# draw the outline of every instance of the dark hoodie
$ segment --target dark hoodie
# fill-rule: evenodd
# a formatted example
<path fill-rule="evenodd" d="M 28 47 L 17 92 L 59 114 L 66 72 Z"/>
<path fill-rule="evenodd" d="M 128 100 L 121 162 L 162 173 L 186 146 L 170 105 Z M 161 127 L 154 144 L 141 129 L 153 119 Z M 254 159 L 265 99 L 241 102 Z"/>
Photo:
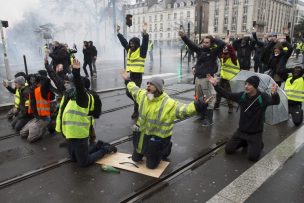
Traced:
<path fill-rule="evenodd" d="M 131 38 L 129 42 L 129 44 L 122 34 L 118 33 L 117 35 L 122 45 L 128 53 L 128 51 L 130 47 L 130 42 L 133 42 L 137 49 L 138 48 L 140 47 L 140 57 L 145 58 L 146 58 L 147 51 L 148 49 L 149 35 L 147 34 L 143 34 L 142 36 L 143 38 L 141 46 L 140 43 L 140 39 L 136 37 Z"/>

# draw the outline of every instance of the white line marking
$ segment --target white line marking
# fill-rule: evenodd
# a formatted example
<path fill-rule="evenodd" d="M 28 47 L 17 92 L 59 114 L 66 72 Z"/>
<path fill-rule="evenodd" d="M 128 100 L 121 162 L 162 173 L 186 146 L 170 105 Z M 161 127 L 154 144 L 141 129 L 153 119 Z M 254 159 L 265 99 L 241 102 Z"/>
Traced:
<path fill-rule="evenodd" d="M 293 154 L 297 152 L 303 147 L 304 139 L 303 133 L 304 129 L 304 126 L 303 126 L 287 138 L 280 144 L 256 163 L 237 178 L 227 186 L 209 200 L 206 202 L 209 203 L 228 202 L 224 200 L 226 199 L 230 201 L 239 203 L 244 202 L 268 179 L 276 173 Z M 221 199 L 222 201 L 218 201 Z"/>

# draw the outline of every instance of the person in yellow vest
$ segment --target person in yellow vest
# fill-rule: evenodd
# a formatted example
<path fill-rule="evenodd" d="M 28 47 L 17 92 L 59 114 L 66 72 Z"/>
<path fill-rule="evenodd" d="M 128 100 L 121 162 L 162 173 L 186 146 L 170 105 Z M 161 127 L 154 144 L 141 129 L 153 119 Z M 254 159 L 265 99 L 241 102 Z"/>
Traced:
<path fill-rule="evenodd" d="M 288 105 L 289 113 L 291 114 L 292 118 L 293 121 L 296 126 L 300 125 L 303 121 L 303 115 L 302 104 L 304 101 L 304 82 L 303 75 L 304 71 L 301 66 L 297 66 L 292 69 L 287 69 L 285 72 L 285 77 L 287 78 L 285 82 L 284 90 L 288 98 Z M 293 73 L 289 76 L 288 73 Z"/>
<path fill-rule="evenodd" d="M 11 124 L 14 130 L 19 131 L 33 118 L 32 115 L 28 114 L 28 108 L 29 102 L 28 100 L 30 92 L 30 88 L 27 84 L 25 79 L 23 76 L 19 76 L 14 80 L 16 89 L 16 95 L 17 100 L 15 101 L 18 106 L 18 115 L 14 117 Z"/>
<path fill-rule="evenodd" d="M 120 26 L 117 26 L 117 35 L 122 45 L 125 49 L 127 52 L 127 58 L 126 71 L 130 73 L 130 77 L 131 81 L 135 82 L 136 85 L 140 87 L 142 82 L 142 76 L 144 72 L 145 61 L 147 53 L 148 48 L 149 36 L 147 32 L 148 27 L 147 23 L 144 23 L 143 28 L 142 38 L 143 38 L 141 46 L 140 43 L 140 39 L 136 37 L 131 38 L 128 43 L 127 41 L 122 34 L 119 33 L 120 29 Z M 134 103 L 134 111 L 131 117 L 133 119 L 137 119 L 138 117 L 138 105 L 135 100 Z M 128 97 L 133 100 L 133 99 L 128 90 L 126 91 Z"/>
<path fill-rule="evenodd" d="M 14 103 L 14 107 L 8 111 L 10 112 L 7 113 L 7 117 L 10 121 L 11 120 L 18 114 L 19 110 L 18 111 L 20 100 L 20 91 L 17 91 L 17 89 L 15 86 L 14 88 L 9 85 L 10 83 L 14 83 L 14 79 L 13 81 L 7 81 L 3 80 L 3 86 L 11 93 L 15 95 Z M 18 72 L 14 77 L 16 78 L 20 76 L 26 78 L 26 74 L 23 72 Z"/>
<path fill-rule="evenodd" d="M 298 59 L 298 57 L 302 49 L 303 43 L 299 41 L 296 43 L 295 49 L 296 59 Z"/>
<path fill-rule="evenodd" d="M 88 138 L 90 133 L 90 129 L 92 125 L 92 115 L 91 115 L 95 108 L 95 104 L 94 97 L 86 91 L 84 86 L 81 80 L 80 71 L 80 63 L 78 60 L 74 60 L 72 67 L 72 74 L 64 78 L 65 86 L 66 91 L 61 101 L 58 114 L 56 120 L 56 131 L 63 134 L 67 141 L 68 145 L 68 149 L 71 160 L 78 163 L 80 167 L 86 167 L 94 163 L 106 154 L 118 151 L 117 150 L 116 147 L 98 140 L 97 144 L 88 145 Z"/>
<path fill-rule="evenodd" d="M 158 77 L 151 78 L 147 83 L 146 89 L 142 89 L 135 84 L 135 82 L 130 81 L 128 74 L 125 70 L 122 74 L 122 78 L 127 82 L 127 88 L 130 92 L 134 100 L 138 102 L 139 106 L 139 117 L 136 123 L 133 127 L 133 149 L 132 159 L 135 163 L 141 161 L 144 156 L 148 159 L 146 163 L 147 168 L 153 169 L 157 167 L 162 159 L 166 159 L 170 155 L 172 144 L 171 139 L 173 132 L 174 121 L 177 119 L 182 119 L 188 116 L 203 112 L 207 110 L 208 102 L 211 98 L 201 97 L 197 100 L 188 104 L 183 104 L 170 98 L 164 91 L 164 81 Z"/>
<path fill-rule="evenodd" d="M 229 42 L 229 38 L 226 38 L 225 42 L 227 46 L 223 49 L 220 60 L 221 62 L 220 80 L 219 85 L 228 92 L 231 92 L 231 87 L 229 81 L 235 77 L 240 71 L 240 66 L 237 58 L 236 53 L 233 47 Z M 220 105 L 221 99 L 221 98 L 220 94 L 216 94 L 216 101 L 214 107 L 214 109 L 218 109 Z M 227 99 L 228 107 L 228 113 L 232 113 L 233 111 L 233 105 L 231 101 Z"/>
<path fill-rule="evenodd" d="M 35 117 L 25 125 L 20 131 L 20 136 L 27 139 L 28 141 L 32 143 L 38 140 L 44 136 L 48 131 L 47 127 L 51 120 L 51 101 L 54 97 L 54 95 L 51 91 L 51 85 L 50 80 L 46 77 L 41 76 L 37 74 L 30 79 L 31 85 L 31 91 L 29 96 L 29 100 L 28 113 Z"/>

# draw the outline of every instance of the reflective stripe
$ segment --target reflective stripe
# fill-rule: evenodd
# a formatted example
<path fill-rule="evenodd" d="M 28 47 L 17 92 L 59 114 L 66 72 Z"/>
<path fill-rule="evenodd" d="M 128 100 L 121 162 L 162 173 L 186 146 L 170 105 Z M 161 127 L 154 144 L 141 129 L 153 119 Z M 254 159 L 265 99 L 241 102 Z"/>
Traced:
<path fill-rule="evenodd" d="M 237 75 L 239 73 L 236 73 L 230 70 L 223 68 L 222 71 L 230 73 L 234 75 Z"/>
<path fill-rule="evenodd" d="M 162 102 L 161 106 L 159 110 L 158 117 L 157 116 L 158 120 L 160 120 L 161 116 L 164 106 L 166 103 L 168 99 L 168 97 L 166 97 Z"/>
<path fill-rule="evenodd" d="M 304 94 L 304 91 L 292 90 L 285 90 L 286 93 L 291 92 L 293 93 Z"/>
<path fill-rule="evenodd" d="M 86 123 L 71 121 L 63 121 L 63 125 L 67 125 L 78 126 L 86 126 L 90 125 L 90 123 Z"/>
<path fill-rule="evenodd" d="M 142 113 L 143 109 L 143 105 L 146 95 L 147 94 L 144 94 L 139 108 L 139 115 L 144 115 Z"/>
<path fill-rule="evenodd" d="M 136 96 L 137 94 L 140 90 L 140 88 L 136 86 L 132 87 L 130 91 L 129 91 L 132 95 L 135 100 L 136 100 Z M 132 94 L 132 92 L 133 92 L 133 93 Z"/>
<path fill-rule="evenodd" d="M 187 104 L 186 106 L 185 104 L 183 111 L 182 110 L 183 117 L 187 117 L 187 109 L 189 104 Z"/>
<path fill-rule="evenodd" d="M 226 67 L 238 70 L 241 69 L 239 67 L 230 65 L 228 64 L 223 64 L 223 67 Z"/>
<path fill-rule="evenodd" d="M 50 110 L 50 108 L 37 108 L 37 111 L 46 110 Z"/>
<path fill-rule="evenodd" d="M 167 127 L 171 125 L 172 125 L 172 123 L 160 122 L 162 121 L 151 119 L 147 119 L 146 116 L 140 114 L 139 117 L 144 120 L 145 120 L 149 123 L 151 124 L 158 125 L 162 126 Z"/>
<path fill-rule="evenodd" d="M 48 101 L 36 100 L 36 104 L 49 104 L 49 102 Z"/>
<path fill-rule="evenodd" d="M 129 59 L 127 60 L 131 62 L 131 63 L 136 62 L 145 62 L 145 60 L 143 59 L 137 59 L 133 60 Z"/>
<path fill-rule="evenodd" d="M 173 125 L 170 129 L 166 130 L 164 130 L 154 127 L 150 129 L 146 129 L 147 134 L 155 135 L 156 134 L 169 135 L 169 133 L 172 133 Z"/>
<path fill-rule="evenodd" d="M 87 114 L 85 114 L 85 113 L 74 110 L 69 110 L 65 112 L 67 113 L 81 116 L 87 116 Z"/>
<path fill-rule="evenodd" d="M 129 64 L 128 62 L 127 66 L 131 66 L 140 67 L 144 67 L 144 64 Z"/>
<path fill-rule="evenodd" d="M 304 101 L 304 96 L 299 96 L 292 94 L 288 94 L 287 92 L 287 96 L 290 97 L 301 99 L 303 99 Z"/>
<path fill-rule="evenodd" d="M 15 97 L 19 99 L 21 97 L 19 95 L 15 94 Z"/>
<path fill-rule="evenodd" d="M 177 104 L 179 105 L 177 106 L 175 115 L 177 119 L 179 117 L 179 113 L 180 109 L 182 106 L 181 104 Z"/>

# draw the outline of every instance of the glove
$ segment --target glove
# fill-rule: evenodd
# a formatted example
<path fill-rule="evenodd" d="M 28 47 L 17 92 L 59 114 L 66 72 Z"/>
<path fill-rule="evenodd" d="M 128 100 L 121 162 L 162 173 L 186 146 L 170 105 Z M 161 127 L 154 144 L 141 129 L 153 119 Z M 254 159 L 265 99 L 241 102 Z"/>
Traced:
<path fill-rule="evenodd" d="M 107 154 L 114 153 L 115 153 L 117 152 L 117 148 L 116 147 L 109 144 L 110 145 L 104 145 L 104 147 L 103 147 L 105 150 Z"/>

